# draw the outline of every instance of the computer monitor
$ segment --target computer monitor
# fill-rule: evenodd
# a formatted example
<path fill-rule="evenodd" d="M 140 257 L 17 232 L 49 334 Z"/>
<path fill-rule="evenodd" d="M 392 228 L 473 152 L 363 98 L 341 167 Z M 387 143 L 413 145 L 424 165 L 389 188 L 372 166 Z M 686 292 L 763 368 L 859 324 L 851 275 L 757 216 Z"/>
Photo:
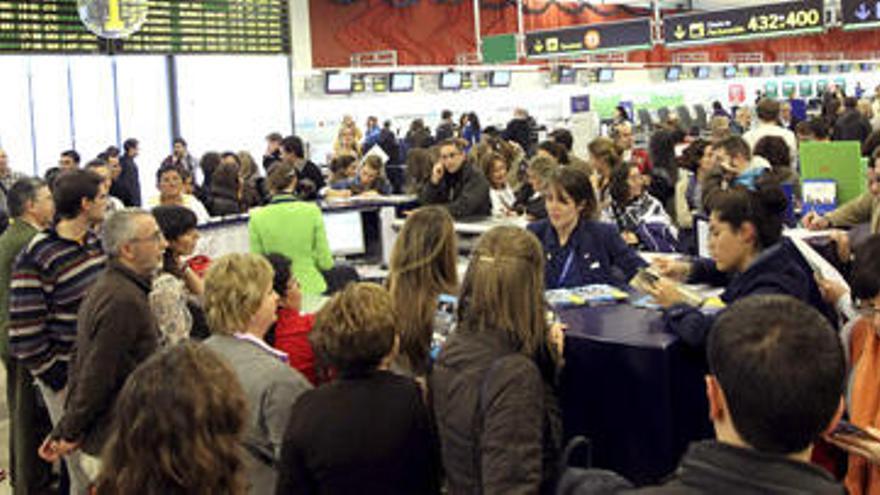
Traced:
<path fill-rule="evenodd" d="M 391 78 L 390 90 L 393 92 L 411 92 L 414 88 L 414 73 L 392 73 Z"/>
<path fill-rule="evenodd" d="M 508 87 L 511 82 L 511 71 L 494 71 L 490 73 L 490 77 L 489 81 L 491 87 Z"/>
<path fill-rule="evenodd" d="M 557 78 L 558 84 L 572 84 L 576 83 L 577 75 L 577 71 L 573 67 L 567 66 L 560 66 L 557 70 Z"/>
<path fill-rule="evenodd" d="M 348 94 L 352 92 L 352 77 L 350 73 L 330 72 L 325 73 L 325 93 L 330 94 Z"/>
<path fill-rule="evenodd" d="M 777 76 L 782 76 L 786 74 L 787 67 L 784 65 L 778 65 L 774 67 L 774 74 Z"/>
<path fill-rule="evenodd" d="M 462 74 L 458 72 L 446 72 L 441 74 L 440 79 L 440 89 L 445 90 L 456 90 L 461 88 L 462 84 Z"/>
<path fill-rule="evenodd" d="M 798 75 L 808 75 L 811 73 L 812 69 L 813 68 L 809 65 L 800 65 L 797 67 L 797 71 Z"/>
<path fill-rule="evenodd" d="M 694 69 L 694 77 L 697 79 L 705 79 L 709 78 L 710 72 L 710 68 L 705 66 L 701 66 Z"/>
<path fill-rule="evenodd" d="M 680 79 L 681 71 L 681 67 L 669 67 L 666 72 L 666 80 L 672 82 L 678 81 Z"/>
<path fill-rule="evenodd" d="M 331 252 L 334 256 L 344 256 L 361 255 L 366 252 L 362 217 L 361 211 L 342 211 L 340 212 L 325 212 L 323 215 L 325 229 Z"/>
<path fill-rule="evenodd" d="M 598 76 L 598 82 L 614 82 L 614 70 L 610 68 L 603 68 L 599 69 Z"/>
<path fill-rule="evenodd" d="M 735 66 L 727 66 L 724 70 L 724 78 L 728 79 L 735 78 L 737 74 L 737 67 Z"/>

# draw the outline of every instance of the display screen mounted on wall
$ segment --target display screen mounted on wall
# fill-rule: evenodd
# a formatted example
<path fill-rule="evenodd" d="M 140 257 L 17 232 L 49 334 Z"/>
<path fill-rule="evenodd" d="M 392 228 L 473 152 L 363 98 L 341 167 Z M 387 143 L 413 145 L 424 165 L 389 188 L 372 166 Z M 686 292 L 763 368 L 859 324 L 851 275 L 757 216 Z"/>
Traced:
<path fill-rule="evenodd" d="M 440 79 L 439 83 L 440 89 L 445 90 L 454 90 L 461 89 L 462 85 L 462 74 L 459 72 L 445 72 L 440 75 Z"/>
<path fill-rule="evenodd" d="M 754 6 L 697 13 L 668 16 L 664 18 L 665 44 L 670 47 L 741 40 L 802 34 L 824 30 L 823 0 L 797 0 L 770 4 L 756 2 Z"/>
<path fill-rule="evenodd" d="M 494 71 L 490 73 L 489 80 L 490 86 L 495 87 L 508 87 L 511 82 L 511 71 Z"/>
<path fill-rule="evenodd" d="M 614 82 L 614 69 L 608 68 L 603 68 L 598 70 L 598 82 Z"/>
<path fill-rule="evenodd" d="M 708 67 L 702 66 L 704 67 L 698 67 L 694 69 L 694 77 L 697 79 L 706 79 L 709 77 L 710 73 L 710 68 Z"/>
<path fill-rule="evenodd" d="M 738 71 L 736 66 L 727 66 L 724 70 L 724 77 L 727 79 L 736 78 L 737 74 Z"/>
<path fill-rule="evenodd" d="M 845 30 L 868 28 L 876 27 L 880 26 L 880 3 L 875 0 L 840 0 L 843 28 Z"/>
<path fill-rule="evenodd" d="M 648 49 L 652 46 L 651 29 L 651 18 L 642 18 L 627 21 L 598 23 L 558 29 L 527 32 L 525 41 L 527 58 L 547 58 L 578 53 L 600 52 L 609 50 L 620 51 Z"/>
<path fill-rule="evenodd" d="M 389 89 L 393 92 L 409 92 L 414 90 L 414 81 L 415 77 L 413 73 L 392 73 L 390 77 L 391 84 Z"/>
<path fill-rule="evenodd" d="M 352 75 L 348 73 L 332 72 L 327 72 L 325 75 L 325 93 L 330 94 L 348 94 L 352 92 L 353 87 Z"/>
<path fill-rule="evenodd" d="M 670 67 L 667 68 L 665 77 L 667 81 L 673 82 L 679 80 L 681 75 L 681 67 Z"/>

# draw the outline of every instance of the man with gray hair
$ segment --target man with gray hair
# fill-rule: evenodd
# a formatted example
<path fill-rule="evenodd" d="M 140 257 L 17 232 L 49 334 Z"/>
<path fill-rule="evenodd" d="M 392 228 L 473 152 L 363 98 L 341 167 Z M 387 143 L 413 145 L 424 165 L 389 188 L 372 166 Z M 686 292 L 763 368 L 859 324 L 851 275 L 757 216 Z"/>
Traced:
<path fill-rule="evenodd" d="M 99 455 L 105 441 L 115 401 L 129 375 L 158 348 L 160 333 L 148 300 L 152 277 L 160 267 L 167 244 L 154 217 L 145 210 L 130 208 L 112 213 L 103 225 L 102 244 L 108 259 L 107 267 L 92 287 L 79 309 L 75 350 L 70 371 L 70 388 L 63 415 L 53 432 L 40 448 L 40 456 L 53 463 L 59 456 L 79 454 L 79 462 L 70 468 L 82 487 L 95 480 L 100 468 Z"/>

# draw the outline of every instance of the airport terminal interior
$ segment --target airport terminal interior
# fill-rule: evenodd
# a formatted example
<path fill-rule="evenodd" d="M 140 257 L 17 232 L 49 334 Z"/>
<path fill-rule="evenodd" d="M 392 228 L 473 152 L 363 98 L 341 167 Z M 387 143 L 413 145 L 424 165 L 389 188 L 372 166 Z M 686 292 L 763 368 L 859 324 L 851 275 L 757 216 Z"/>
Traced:
<path fill-rule="evenodd" d="M 880 0 L 203 0 L 0 0 L 0 401 L 0 494 L 349 494 L 880 493 L 880 16 Z"/>

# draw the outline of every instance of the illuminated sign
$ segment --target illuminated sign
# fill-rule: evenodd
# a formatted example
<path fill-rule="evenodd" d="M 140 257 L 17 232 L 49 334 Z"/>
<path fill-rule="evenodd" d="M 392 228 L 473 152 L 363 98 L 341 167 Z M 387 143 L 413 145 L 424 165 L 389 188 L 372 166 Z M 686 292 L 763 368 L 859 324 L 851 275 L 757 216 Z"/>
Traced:
<path fill-rule="evenodd" d="M 526 33 L 526 44 L 527 58 L 544 58 L 582 53 L 609 51 L 622 51 L 642 49 L 649 49 L 652 43 L 651 34 L 651 21 L 647 18 L 629 21 L 601 23 L 558 29 L 532 32 Z"/>
<path fill-rule="evenodd" d="M 204 1 L 154 0 L 50 0 L 0 1 L 0 53 L 134 53 L 157 54 L 192 53 L 285 54 L 290 52 L 290 31 L 288 17 L 288 2 L 284 0 L 214 0 Z M 132 6 L 147 3 L 146 20 L 138 25 L 140 11 L 132 11 Z M 91 29 L 109 38 L 125 36 L 129 30 L 138 30 L 124 39 L 102 40 Z"/>
<path fill-rule="evenodd" d="M 880 27 L 880 0 L 841 0 L 841 7 L 843 27 L 846 30 L 876 27 Z"/>
<path fill-rule="evenodd" d="M 751 7 L 672 16 L 664 18 L 665 42 L 667 46 L 678 46 L 741 40 L 818 32 L 824 30 L 823 0 L 800 0 L 781 3 L 763 4 Z"/>

